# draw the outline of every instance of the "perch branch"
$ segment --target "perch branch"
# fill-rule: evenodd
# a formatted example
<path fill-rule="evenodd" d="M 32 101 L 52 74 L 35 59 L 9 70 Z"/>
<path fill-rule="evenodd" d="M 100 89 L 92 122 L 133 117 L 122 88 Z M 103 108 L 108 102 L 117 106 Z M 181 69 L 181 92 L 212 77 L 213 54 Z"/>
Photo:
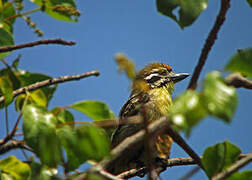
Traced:
<path fill-rule="evenodd" d="M 198 63 L 195 68 L 191 79 L 187 89 L 194 89 L 196 88 L 198 79 L 200 74 L 207 59 L 209 53 L 217 38 L 217 35 L 226 18 L 226 16 L 227 12 L 230 7 L 230 0 L 221 0 L 221 6 L 220 10 L 213 27 L 210 32 L 205 42 L 204 46 L 202 50 L 199 58 Z"/>
<path fill-rule="evenodd" d="M 26 92 L 27 91 L 33 91 L 35 90 L 43 87 L 52 85 L 66 82 L 75 80 L 79 80 L 83 78 L 85 78 L 91 76 L 98 76 L 99 74 L 100 73 L 96 70 L 93 71 L 84 73 L 76 75 L 62 76 L 62 77 L 50 79 L 35 83 L 25 87 L 23 87 L 14 91 L 13 93 L 13 97 L 15 97 L 21 94 Z M 0 98 L 0 104 L 4 102 L 5 98 L 3 96 L 1 97 Z"/>
<path fill-rule="evenodd" d="M 191 165 L 195 165 L 197 164 L 195 160 L 189 157 L 185 157 L 187 158 L 177 158 L 167 159 L 166 164 L 167 167 L 180 166 Z M 133 169 L 126 171 L 118 175 L 118 177 L 125 179 L 131 178 L 147 172 L 147 168 L 145 167 L 141 167 L 143 168 Z M 244 158 L 250 155 L 251 153 L 247 154 L 241 154 L 239 158 L 240 159 Z M 202 158 L 202 157 L 203 156 L 199 157 Z"/>
<path fill-rule="evenodd" d="M 10 51 L 24 48 L 31 47 L 44 44 L 58 44 L 72 46 L 70 45 L 74 45 L 77 44 L 73 41 L 66 41 L 59 38 L 55 39 L 48 39 L 36 41 L 22 44 L 10 46 L 6 46 L 0 47 L 0 53 L 6 52 Z"/>

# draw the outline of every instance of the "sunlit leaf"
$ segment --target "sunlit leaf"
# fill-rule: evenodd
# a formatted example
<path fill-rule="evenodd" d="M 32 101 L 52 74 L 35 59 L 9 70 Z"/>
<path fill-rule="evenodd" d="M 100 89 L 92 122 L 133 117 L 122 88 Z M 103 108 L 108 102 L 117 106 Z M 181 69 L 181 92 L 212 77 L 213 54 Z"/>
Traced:
<path fill-rule="evenodd" d="M 252 180 L 252 171 L 250 170 L 246 170 L 242 172 L 237 172 L 233 173 L 230 177 L 227 178 L 227 180 Z"/>
<path fill-rule="evenodd" d="M 204 168 L 205 171 L 209 178 L 214 176 L 215 175 L 228 167 L 234 162 L 238 159 L 241 152 L 241 150 L 236 146 L 227 141 L 224 141 L 226 142 L 216 144 L 216 145 L 208 147 L 204 152 L 202 161 Z"/>
<path fill-rule="evenodd" d="M 25 105 L 31 104 L 35 104 L 39 106 L 46 107 L 47 105 L 47 98 L 45 94 L 41 89 L 38 89 L 31 92 L 27 92 L 26 94 L 22 94 L 17 97 L 15 101 L 15 107 L 16 111 L 22 111 L 22 109 L 24 105 L 24 103 L 26 103 Z"/>
<path fill-rule="evenodd" d="M 44 8 L 45 8 L 44 12 L 48 14 L 50 16 L 55 19 L 64 21 L 77 22 L 78 18 L 80 15 L 79 11 L 76 9 L 76 5 L 74 0 L 60 0 L 62 1 L 56 0 L 46 0 L 45 3 Z M 39 6 L 41 7 L 43 5 L 42 0 L 30 0 Z"/>
<path fill-rule="evenodd" d="M 15 156 L 10 156 L 4 159 L 0 160 L 0 171 L 4 171 L 6 173 L 10 175 L 12 175 L 8 177 L 13 177 L 17 180 L 26 180 L 30 177 L 31 171 L 30 167 L 25 163 L 22 163 L 24 162 L 18 160 Z"/>
<path fill-rule="evenodd" d="M 115 56 L 115 59 L 117 63 L 119 72 L 125 72 L 128 78 L 132 80 L 134 80 L 136 75 L 135 65 L 134 65 L 133 61 L 129 59 L 123 54 L 120 53 Z"/>
<path fill-rule="evenodd" d="M 81 101 L 76 103 L 72 105 L 69 107 L 79 111 L 83 113 L 91 118 L 96 121 L 101 120 L 111 119 L 115 119 L 115 115 L 114 114 L 105 103 L 98 101 L 91 101 L 87 100 L 85 101 Z"/>
<path fill-rule="evenodd" d="M 4 26 L 0 21 L 0 47 L 3 46 L 7 46 L 14 45 L 14 40 L 13 36 L 8 30 L 4 28 Z M 0 53 L 0 59 L 2 59 L 3 58 L 9 54 L 10 54 L 10 52 L 6 52 L 4 53 Z"/>
<path fill-rule="evenodd" d="M 197 92 L 190 90 L 188 90 L 177 98 L 175 101 L 173 106 L 170 112 L 170 114 L 172 118 L 173 124 L 174 124 L 185 131 L 188 136 L 189 136 L 191 129 L 202 119 L 206 116 L 206 110 L 204 109 L 202 104 L 200 100 L 200 96 Z"/>
<path fill-rule="evenodd" d="M 231 58 L 225 68 L 225 70 L 233 72 L 238 72 L 245 76 L 252 78 L 252 48 L 247 48 L 249 49 L 242 50 L 238 50 L 238 52 L 234 55 Z"/>
<path fill-rule="evenodd" d="M 36 154 L 40 159 L 42 163 L 47 165 L 50 167 L 56 167 L 61 161 L 61 152 L 60 143 L 58 138 L 56 135 L 56 123 L 57 121 L 54 115 L 46 110 L 46 109 L 37 105 L 28 105 L 24 107 L 23 116 L 24 120 L 23 125 L 23 130 L 25 142 L 34 150 Z"/>
<path fill-rule="evenodd" d="M 219 72 L 215 71 L 210 73 L 209 73 L 203 83 L 203 87 L 202 94 L 203 104 L 210 114 L 223 120 L 226 122 L 230 122 L 234 114 L 235 110 L 237 106 L 238 100 L 237 94 L 235 88 L 228 86 L 224 83 L 224 81 Z"/>
<path fill-rule="evenodd" d="M 8 76 L 4 75 L 2 76 L 0 76 L 0 86 L 1 94 L 4 96 L 5 100 L 4 102 L 5 106 L 6 106 L 12 102 L 13 96 L 13 89 L 11 81 Z"/>
<path fill-rule="evenodd" d="M 156 2 L 157 8 L 160 13 L 169 17 L 179 24 L 182 29 L 187 26 L 191 25 L 198 17 L 201 13 L 203 11 L 207 8 L 208 4 L 208 0 L 195 0 L 191 1 L 185 0 L 156 0 Z M 178 15 L 179 13 L 179 17 L 177 16 L 176 15 L 174 12 L 176 8 L 179 8 Z"/>

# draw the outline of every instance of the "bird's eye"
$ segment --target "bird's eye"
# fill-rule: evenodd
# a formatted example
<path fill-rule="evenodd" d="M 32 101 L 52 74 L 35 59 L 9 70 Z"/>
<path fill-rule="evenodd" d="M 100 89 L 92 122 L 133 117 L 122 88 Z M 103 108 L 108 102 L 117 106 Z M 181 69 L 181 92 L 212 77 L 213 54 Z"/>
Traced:
<path fill-rule="evenodd" d="M 167 73 L 167 70 L 162 70 L 160 73 L 160 75 L 164 75 L 163 76 L 167 75 L 168 71 Z"/>

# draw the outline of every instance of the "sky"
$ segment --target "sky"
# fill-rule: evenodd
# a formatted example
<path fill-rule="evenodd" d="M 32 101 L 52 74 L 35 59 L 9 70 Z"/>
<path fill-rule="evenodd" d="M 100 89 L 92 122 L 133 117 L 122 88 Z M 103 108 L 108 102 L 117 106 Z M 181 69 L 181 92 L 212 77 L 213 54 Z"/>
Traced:
<path fill-rule="evenodd" d="M 19 67 L 28 71 L 44 73 L 54 77 L 77 74 L 96 69 L 100 71 L 100 76 L 87 78 L 80 81 L 69 82 L 59 85 L 54 97 L 49 105 L 49 109 L 58 106 L 69 105 L 82 100 L 99 100 L 104 102 L 118 115 L 120 109 L 128 98 L 130 91 L 130 81 L 123 75 L 118 75 L 117 66 L 114 60 L 115 54 L 119 52 L 124 53 L 135 62 L 137 68 L 141 69 L 150 62 L 162 62 L 170 65 L 175 72 L 192 73 L 197 61 L 206 38 L 214 22 L 220 7 L 220 0 L 210 0 L 208 7 L 200 16 L 193 25 L 181 30 L 177 24 L 169 18 L 158 13 L 156 9 L 155 1 L 145 0 L 129 1 L 120 1 L 116 0 L 104 1 L 87 0 L 83 1 L 77 0 L 76 4 L 82 14 L 77 23 L 58 21 L 42 13 L 36 13 L 31 16 L 32 19 L 44 33 L 43 39 L 52 38 L 60 38 L 71 41 L 76 41 L 76 45 L 71 47 L 56 45 L 40 46 L 16 51 L 5 59 L 10 63 L 18 54 L 22 55 Z M 252 97 L 249 90 L 238 89 L 239 103 L 232 122 L 228 125 L 214 118 L 208 117 L 194 129 L 190 137 L 187 141 L 196 152 L 201 155 L 206 147 L 227 140 L 241 148 L 243 153 L 252 152 L 252 144 L 249 139 L 252 135 L 252 123 L 250 115 Z M 225 22 L 210 53 L 199 80 L 201 82 L 206 73 L 215 70 L 222 70 L 229 59 L 239 48 L 252 47 L 252 20 L 252 10 L 246 2 L 233 0 Z M 15 43 L 20 44 L 40 39 L 25 24 L 22 19 L 16 21 L 14 29 Z M 190 170 L 192 166 L 170 168 L 160 176 L 164 179 L 178 179 L 185 173 Z M 176 85 L 173 97 L 177 96 L 183 92 L 188 85 L 190 77 Z M 172 148 L 171 158 L 188 156 L 181 148 L 174 144 Z M 14 111 L 14 107 L 10 106 L 9 111 L 10 127 L 16 121 L 17 115 Z M 88 118 L 80 113 L 74 112 L 75 120 L 87 120 Z M 207 179 L 201 170 L 191 179 Z M 27 10 L 37 7 L 26 0 Z M 22 159 L 22 154 L 14 151 L 8 154 L 15 154 Z M 4 113 L 2 109 L 0 116 L 4 120 Z M 4 133 L 3 124 L 0 129 Z M 252 169 L 251 165 L 246 167 Z"/>

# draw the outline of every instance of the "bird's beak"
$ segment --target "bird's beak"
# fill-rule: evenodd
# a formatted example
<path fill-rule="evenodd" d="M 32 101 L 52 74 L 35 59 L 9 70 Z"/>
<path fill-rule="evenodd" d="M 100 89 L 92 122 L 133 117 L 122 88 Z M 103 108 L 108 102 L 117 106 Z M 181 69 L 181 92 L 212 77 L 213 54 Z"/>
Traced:
<path fill-rule="evenodd" d="M 175 74 L 174 74 L 170 77 L 169 78 L 175 83 L 176 83 L 188 77 L 190 75 L 187 73 L 177 73 Z"/>

